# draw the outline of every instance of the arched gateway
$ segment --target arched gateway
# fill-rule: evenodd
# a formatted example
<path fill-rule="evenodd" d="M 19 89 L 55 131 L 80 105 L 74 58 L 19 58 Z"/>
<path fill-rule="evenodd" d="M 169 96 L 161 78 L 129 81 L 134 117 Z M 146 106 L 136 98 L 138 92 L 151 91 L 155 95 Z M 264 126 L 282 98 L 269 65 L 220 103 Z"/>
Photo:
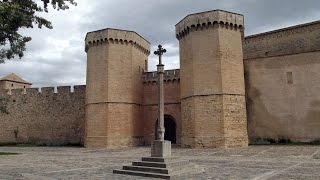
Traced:
<path fill-rule="evenodd" d="M 164 124 L 165 130 L 164 139 L 170 141 L 171 141 L 172 144 L 175 144 L 176 142 L 176 126 L 175 119 L 170 115 L 164 115 Z M 158 121 L 158 119 L 155 124 L 155 136 L 156 138 L 156 133 Z"/>

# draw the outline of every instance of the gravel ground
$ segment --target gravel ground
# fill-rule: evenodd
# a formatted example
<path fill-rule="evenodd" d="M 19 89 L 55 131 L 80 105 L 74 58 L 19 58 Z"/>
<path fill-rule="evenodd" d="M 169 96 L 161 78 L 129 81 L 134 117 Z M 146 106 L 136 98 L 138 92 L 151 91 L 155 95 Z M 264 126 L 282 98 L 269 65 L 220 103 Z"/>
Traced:
<path fill-rule="evenodd" d="M 179 179 L 272 179 L 276 180 L 283 179 L 320 179 L 320 146 L 292 146 L 294 145 L 282 146 L 278 145 L 276 146 L 250 146 L 246 148 L 224 149 L 196 149 L 174 148 L 172 154 L 182 159 L 188 159 L 199 168 L 205 171 L 194 174 L 181 175 Z M 111 150 L 103 149 L 91 149 L 72 147 L 0 147 L 0 152 L 9 152 L 22 153 L 18 155 L 0 155 L 0 179 L 37 179 L 41 180 L 54 179 L 139 179 L 155 179 L 123 175 L 113 174 L 112 169 L 121 169 L 123 165 L 128 165 L 133 161 L 139 160 L 143 157 L 150 156 L 150 147 L 140 147 Z"/>

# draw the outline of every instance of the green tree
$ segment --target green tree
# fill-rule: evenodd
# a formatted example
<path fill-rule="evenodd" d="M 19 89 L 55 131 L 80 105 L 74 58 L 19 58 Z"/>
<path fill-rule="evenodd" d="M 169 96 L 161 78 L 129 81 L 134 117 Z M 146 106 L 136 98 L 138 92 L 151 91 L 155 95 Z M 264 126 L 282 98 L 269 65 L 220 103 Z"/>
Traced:
<path fill-rule="evenodd" d="M 23 53 L 26 49 L 26 43 L 31 41 L 31 37 L 22 36 L 18 31 L 19 29 L 32 28 L 36 25 L 39 28 L 45 27 L 51 29 L 53 28 L 51 22 L 46 19 L 36 15 L 36 12 L 48 12 L 47 6 L 51 4 L 54 9 L 61 10 L 65 10 L 70 8 L 67 4 L 76 5 L 75 0 L 11 0 L 0 0 L 0 64 L 5 62 L 5 60 L 13 58 L 17 56 L 21 58 L 24 54 Z M 8 114 L 7 107 L 7 99 L 0 96 L 0 114 L 4 113 Z M 36 4 L 40 1 L 40 5 Z"/>
<path fill-rule="evenodd" d="M 23 53 L 26 49 L 26 43 L 31 41 L 31 37 L 26 37 L 21 35 L 17 30 L 27 28 L 33 28 L 35 25 L 39 28 L 45 27 L 51 29 L 52 29 L 52 25 L 50 21 L 37 15 L 36 16 L 36 12 L 48 11 L 47 7 L 51 4 L 54 9 L 61 10 L 65 10 L 69 8 L 68 4 L 75 5 L 77 3 L 73 0 L 10 0 L 0 0 L 0 63 L 4 63 L 6 59 L 11 59 L 17 56 L 21 58 L 24 54 Z M 37 1 L 43 4 L 38 5 L 36 1 Z"/>

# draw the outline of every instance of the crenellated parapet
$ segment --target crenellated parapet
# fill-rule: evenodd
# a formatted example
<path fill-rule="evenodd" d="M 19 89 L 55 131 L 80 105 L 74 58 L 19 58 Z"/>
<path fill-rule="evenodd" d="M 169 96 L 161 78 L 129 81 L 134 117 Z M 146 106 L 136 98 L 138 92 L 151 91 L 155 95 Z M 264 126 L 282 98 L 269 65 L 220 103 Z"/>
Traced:
<path fill-rule="evenodd" d="M 252 35 L 245 37 L 245 44 L 248 44 L 254 42 L 259 42 L 265 40 L 282 38 L 286 38 L 289 36 L 297 34 L 309 33 L 310 32 L 318 31 L 320 27 L 320 21 L 314 21 L 316 22 L 307 23 L 281 29 L 279 29 L 271 31 L 258 34 Z"/>
<path fill-rule="evenodd" d="M 202 30 L 208 28 L 222 28 L 231 29 L 236 31 L 241 30 L 239 31 L 243 31 L 244 22 L 244 18 L 243 15 L 225 11 L 221 10 L 212 10 L 214 11 L 200 12 L 202 13 L 191 14 L 187 16 L 178 23 L 176 25 L 176 36 L 178 40 L 187 35 L 191 32 L 194 31 Z"/>
<path fill-rule="evenodd" d="M 82 145 L 83 143 L 85 120 L 85 94 L 86 88 L 85 84 L 80 86 L 70 86 L 48 87 L 36 88 L 16 89 L 12 89 L 10 94 L 0 95 L 5 98 L 8 114 L 0 114 L 0 143 L 20 143 L 24 144 L 51 145 Z"/>
<path fill-rule="evenodd" d="M 150 43 L 145 39 L 137 33 L 133 31 L 122 30 L 116 29 L 106 28 L 108 29 L 97 30 L 99 31 L 88 32 L 85 39 L 85 51 L 87 52 L 90 47 L 94 46 L 98 46 L 108 44 L 131 45 L 138 49 L 142 52 L 148 55 L 150 54 Z"/>
<path fill-rule="evenodd" d="M 314 40 L 320 38 L 319 27 L 320 29 L 320 21 L 316 21 L 314 22 L 308 23 L 276 30 L 268 32 L 258 34 L 245 37 L 244 46 L 244 59 L 251 59 L 271 57 L 276 56 L 280 56 L 292 54 L 312 52 L 320 50 L 320 46 L 319 42 Z"/>
<path fill-rule="evenodd" d="M 167 83 L 175 83 L 175 82 L 179 83 L 180 81 L 180 70 L 178 69 L 174 69 L 172 70 L 165 70 L 164 73 L 164 82 Z M 143 76 L 143 83 L 145 84 L 154 83 L 158 82 L 158 75 L 156 71 L 152 71 L 154 72 L 145 72 Z"/>
<path fill-rule="evenodd" d="M 73 86 L 73 91 L 71 86 L 66 86 L 50 87 L 32 88 L 21 89 L 17 89 L 7 90 L 6 94 L 10 96 L 21 96 L 19 95 L 30 96 L 41 95 L 45 96 L 54 95 L 61 95 L 61 96 L 73 94 L 84 94 L 86 89 L 86 86 L 84 85 L 75 85 L 77 86 Z"/>

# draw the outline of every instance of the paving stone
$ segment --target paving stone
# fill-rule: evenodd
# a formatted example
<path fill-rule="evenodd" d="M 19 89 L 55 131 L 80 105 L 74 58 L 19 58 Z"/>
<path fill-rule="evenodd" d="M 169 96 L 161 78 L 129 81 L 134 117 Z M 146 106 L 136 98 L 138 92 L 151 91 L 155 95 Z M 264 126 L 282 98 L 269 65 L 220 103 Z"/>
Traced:
<path fill-rule="evenodd" d="M 173 148 L 171 153 L 175 156 L 183 160 L 188 160 L 199 168 L 205 171 L 197 174 L 182 174 L 175 179 L 257 179 L 320 179 L 320 159 L 314 159 L 314 155 L 320 152 L 320 146 L 250 146 L 246 148 L 222 149 L 199 149 Z M 114 179 L 145 180 L 154 178 L 112 174 L 113 169 L 120 169 L 124 166 L 131 165 L 131 162 L 136 161 L 142 157 L 150 156 L 150 147 L 140 147 L 108 150 L 106 149 L 94 149 L 63 147 L 0 147 L 0 152 L 15 152 L 22 153 L 18 155 L 0 156 L 0 179 L 49 179 Z"/>

